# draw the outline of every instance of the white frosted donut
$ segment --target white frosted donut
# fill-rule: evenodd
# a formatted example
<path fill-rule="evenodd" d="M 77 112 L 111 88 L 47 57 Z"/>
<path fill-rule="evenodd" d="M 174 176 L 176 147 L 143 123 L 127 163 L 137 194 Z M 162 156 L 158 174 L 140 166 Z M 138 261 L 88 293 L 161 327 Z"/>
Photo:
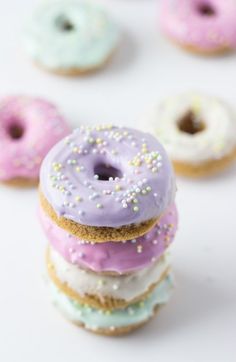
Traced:
<path fill-rule="evenodd" d="M 145 119 L 145 128 L 147 128 L 162 142 L 174 164 L 178 163 L 195 167 L 196 170 L 198 166 L 206 165 L 213 162 L 217 166 L 215 162 L 219 162 L 226 158 L 231 160 L 231 155 L 236 155 L 236 120 L 233 112 L 228 105 L 213 97 L 197 93 L 186 93 L 177 96 L 173 96 L 167 99 L 152 110 Z"/>
<path fill-rule="evenodd" d="M 95 273 L 91 271 L 78 268 L 78 266 L 68 263 L 59 253 L 52 248 L 49 248 L 49 260 L 55 271 L 57 279 L 64 285 L 66 285 L 77 294 L 82 297 L 89 295 L 97 295 L 102 301 L 104 297 L 108 297 L 116 299 L 121 299 L 127 302 L 130 302 L 148 291 L 150 287 L 159 282 L 169 269 L 169 259 L 166 255 L 161 257 L 158 261 L 141 270 L 132 273 L 127 275 L 103 275 Z"/>

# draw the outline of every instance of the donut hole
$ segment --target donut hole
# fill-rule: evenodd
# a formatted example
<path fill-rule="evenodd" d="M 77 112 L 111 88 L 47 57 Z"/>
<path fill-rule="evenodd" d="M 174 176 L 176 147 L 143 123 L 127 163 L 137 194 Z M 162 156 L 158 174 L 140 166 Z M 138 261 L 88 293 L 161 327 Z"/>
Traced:
<path fill-rule="evenodd" d="M 58 27 L 60 31 L 65 32 L 65 33 L 68 32 L 68 33 L 74 30 L 75 30 L 75 26 L 74 25 L 68 18 L 60 16 L 56 21 L 57 27 Z"/>
<path fill-rule="evenodd" d="M 67 21 L 65 20 L 62 24 L 62 30 L 67 32 L 70 31 L 74 30 L 74 25 L 72 23 L 67 20 Z"/>
<path fill-rule="evenodd" d="M 96 175 L 98 176 L 98 180 L 103 181 L 107 181 L 111 178 L 115 179 L 116 178 L 122 178 L 122 171 L 117 168 L 113 166 L 104 163 L 100 163 L 94 166 L 94 175 Z"/>
<path fill-rule="evenodd" d="M 197 133 L 201 132 L 205 129 L 205 125 L 203 121 L 202 121 L 191 111 L 189 111 L 181 118 L 178 124 L 178 126 L 179 130 L 183 132 L 188 134 L 193 135 Z"/>
<path fill-rule="evenodd" d="M 18 140 L 22 138 L 24 134 L 24 127 L 19 122 L 15 121 L 10 124 L 7 129 L 7 132 L 9 136 L 12 140 Z"/>
<path fill-rule="evenodd" d="M 212 16 L 216 15 L 216 9 L 208 2 L 204 2 L 200 3 L 197 7 L 197 11 L 198 11 L 200 15 L 208 17 L 206 16 Z"/>

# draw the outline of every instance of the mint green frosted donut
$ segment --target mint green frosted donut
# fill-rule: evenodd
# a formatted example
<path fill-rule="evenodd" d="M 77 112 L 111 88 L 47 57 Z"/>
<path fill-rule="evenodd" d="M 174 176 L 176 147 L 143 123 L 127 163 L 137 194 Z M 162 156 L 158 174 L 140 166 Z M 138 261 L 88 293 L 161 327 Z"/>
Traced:
<path fill-rule="evenodd" d="M 87 329 L 94 330 L 100 329 L 102 330 L 106 329 L 114 330 L 117 328 L 130 326 L 145 322 L 153 316 L 155 307 L 160 306 L 168 302 L 173 288 L 173 281 L 171 276 L 168 276 L 159 284 L 147 299 L 140 303 L 131 304 L 129 307 L 122 309 L 118 309 L 114 310 L 109 313 L 83 305 L 71 299 L 60 291 L 51 281 L 50 284 L 50 289 L 52 300 L 61 312 L 70 320 L 75 323 L 83 323 Z"/>
<path fill-rule="evenodd" d="M 90 3 L 73 0 L 48 0 L 42 4 L 35 12 L 31 18 L 25 30 L 24 41 L 27 51 L 33 60 L 38 64 L 50 70 L 59 70 L 66 71 L 72 69 L 87 70 L 99 67 L 106 61 L 118 44 L 120 33 L 118 27 L 109 17 L 105 11 L 96 5 Z"/>

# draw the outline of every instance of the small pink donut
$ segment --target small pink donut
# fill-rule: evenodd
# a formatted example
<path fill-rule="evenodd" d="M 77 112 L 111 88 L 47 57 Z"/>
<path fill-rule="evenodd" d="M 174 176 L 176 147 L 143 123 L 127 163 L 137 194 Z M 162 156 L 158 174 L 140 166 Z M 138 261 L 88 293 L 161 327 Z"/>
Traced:
<path fill-rule="evenodd" d="M 112 272 L 120 274 L 124 274 L 138 270 L 146 267 L 161 257 L 167 248 L 172 242 L 176 233 L 178 222 L 178 213 L 175 205 L 172 205 L 152 229 L 146 234 L 135 239 L 122 242 L 89 243 L 79 239 L 57 226 L 44 212 L 40 206 L 39 214 L 40 220 L 45 233 L 51 245 L 64 259 L 70 263 L 86 269 L 91 270 L 97 273 L 104 272 Z"/>
<path fill-rule="evenodd" d="M 234 0 L 163 0 L 161 10 L 161 25 L 165 33 L 176 42 L 180 45 L 194 51 L 205 53 L 215 53 L 235 48 L 236 44 L 236 1 Z"/>
<path fill-rule="evenodd" d="M 10 96 L 0 101 L 0 181 L 9 183 L 24 184 L 37 182 L 39 175 L 40 166 L 43 159 L 54 144 L 69 133 L 70 129 L 64 119 L 59 113 L 55 106 L 45 100 L 23 96 Z"/>

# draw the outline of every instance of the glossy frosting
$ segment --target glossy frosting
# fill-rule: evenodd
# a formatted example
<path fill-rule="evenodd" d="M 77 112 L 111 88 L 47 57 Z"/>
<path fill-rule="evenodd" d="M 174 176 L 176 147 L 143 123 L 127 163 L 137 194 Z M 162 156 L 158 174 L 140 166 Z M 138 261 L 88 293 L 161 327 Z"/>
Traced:
<path fill-rule="evenodd" d="M 62 258 L 58 252 L 50 248 L 49 255 L 50 264 L 53 268 L 57 278 L 62 283 L 66 285 L 81 297 L 88 295 L 97 295 L 102 301 L 104 297 L 110 297 L 116 299 L 121 299 L 127 302 L 129 302 L 149 291 L 150 287 L 159 282 L 169 270 L 169 264 L 167 258 L 163 256 L 157 262 L 153 263 L 147 267 L 127 275 L 108 276 L 81 269 L 74 265 L 69 263 Z"/>
<path fill-rule="evenodd" d="M 176 208 L 173 204 L 161 218 L 155 226 L 147 233 L 139 238 L 123 242 L 88 243 L 75 237 L 57 226 L 40 208 L 39 213 L 42 226 L 50 243 L 57 252 L 66 260 L 70 263 L 96 272 L 105 272 L 109 271 L 121 274 L 134 271 L 145 267 L 152 263 L 160 257 L 173 240 L 177 229 L 178 217 Z"/>
<path fill-rule="evenodd" d="M 23 96 L 12 96 L 4 98 L 0 102 L 0 180 L 5 181 L 17 178 L 24 178 L 38 180 L 40 166 L 43 159 L 52 146 L 69 133 L 69 128 L 64 119 L 59 113 L 56 107 L 50 103 L 42 99 Z"/>
<path fill-rule="evenodd" d="M 66 0 L 45 1 L 35 12 L 27 25 L 24 38 L 26 49 L 31 57 L 37 62 L 48 68 L 55 69 L 66 69 L 77 68 L 82 70 L 96 67 L 104 63 L 117 46 L 120 36 L 117 26 L 110 18 L 103 9 L 94 4 L 84 1 Z"/>
<path fill-rule="evenodd" d="M 118 227 L 134 223 L 138 223 L 159 217 L 173 201 L 175 193 L 175 182 L 171 164 L 163 147 L 152 135 L 135 130 L 110 126 L 98 126 L 96 127 L 81 127 L 75 130 L 71 135 L 60 142 L 51 150 L 45 159 L 41 168 L 41 190 L 49 203 L 57 214 L 81 224 L 92 226 Z"/>
<path fill-rule="evenodd" d="M 155 306 L 160 306 L 168 302 L 173 288 L 173 281 L 169 275 L 153 292 L 144 302 L 132 304 L 128 307 L 124 309 L 119 309 L 107 312 L 92 308 L 88 306 L 82 305 L 74 301 L 58 290 L 53 283 L 50 283 L 51 296 L 54 303 L 58 308 L 67 318 L 73 322 L 82 323 L 84 324 L 86 328 L 93 330 L 100 329 L 98 328 L 105 329 L 109 328 L 111 329 L 133 325 L 147 321 L 153 315 Z"/>
<path fill-rule="evenodd" d="M 187 46 L 191 46 L 204 51 L 213 51 L 222 48 L 234 48 L 236 45 L 236 2 L 233 0 L 221 1 L 223 0 L 164 0 L 162 3 L 162 9 L 160 18 L 162 27 L 167 34 L 181 44 Z"/>
<path fill-rule="evenodd" d="M 164 145 L 171 159 L 192 164 L 200 164 L 207 161 L 220 159 L 229 154 L 236 148 L 236 123 L 235 116 L 230 107 L 217 99 L 213 97 L 197 93 L 187 93 L 176 96 L 170 97 L 160 104 L 156 105 L 152 111 L 144 117 L 143 121 L 145 125 Z M 179 122 L 183 116 L 187 114 L 191 110 L 196 118 L 203 122 L 205 128 L 200 132 L 193 134 L 189 134 L 181 131 L 178 126 Z"/>

